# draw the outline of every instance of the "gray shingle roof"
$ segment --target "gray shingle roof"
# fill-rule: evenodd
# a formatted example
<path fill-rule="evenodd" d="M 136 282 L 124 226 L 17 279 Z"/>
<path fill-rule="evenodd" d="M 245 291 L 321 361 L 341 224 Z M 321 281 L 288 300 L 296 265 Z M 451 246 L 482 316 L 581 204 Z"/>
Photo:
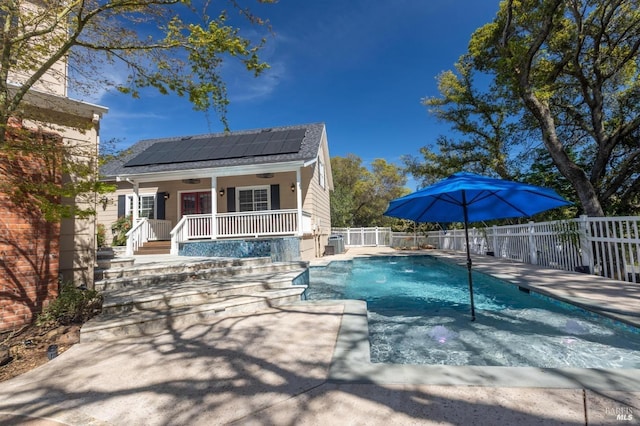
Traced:
<path fill-rule="evenodd" d="M 300 125 L 276 127 L 265 129 L 258 129 L 182 137 L 142 140 L 130 147 L 128 154 L 106 164 L 101 167 L 101 173 L 108 181 L 118 176 L 126 176 L 166 172 L 216 168 L 236 166 L 314 160 L 318 154 L 325 123 L 301 124 Z M 263 143 L 258 141 L 231 158 L 227 155 L 205 155 L 206 159 L 197 159 L 197 155 L 186 156 L 188 161 L 172 162 L 166 161 L 166 157 L 159 160 L 160 164 L 147 164 L 154 161 L 151 153 L 163 151 L 169 151 L 180 152 L 180 144 L 184 142 L 185 150 L 189 146 L 193 146 L 194 141 L 200 145 L 217 144 L 221 146 L 231 146 L 229 141 L 238 140 L 241 135 L 245 141 L 248 135 L 258 135 L 267 131 L 274 133 L 301 129 L 305 131 L 299 150 L 291 149 L 275 150 L 280 153 L 263 154 Z M 219 152 L 219 148 L 211 151 Z M 144 159 L 152 158 L 149 162 Z M 166 144 L 161 146 L 156 144 Z"/>

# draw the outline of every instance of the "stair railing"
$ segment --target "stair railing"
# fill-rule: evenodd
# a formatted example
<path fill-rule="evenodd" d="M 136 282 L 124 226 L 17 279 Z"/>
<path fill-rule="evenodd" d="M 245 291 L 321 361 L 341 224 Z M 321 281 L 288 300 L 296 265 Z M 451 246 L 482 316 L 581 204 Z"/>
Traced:
<path fill-rule="evenodd" d="M 134 254 L 141 245 L 148 241 L 149 235 L 148 229 L 149 230 L 147 218 L 140 218 L 132 227 L 126 234 L 127 240 L 126 251 L 126 255 L 130 256 Z"/>
<path fill-rule="evenodd" d="M 170 233 L 171 239 L 171 245 L 170 254 L 175 255 L 179 255 L 179 242 L 185 240 L 186 240 L 186 232 L 187 228 L 185 225 L 187 222 L 187 216 L 183 216 L 181 219 L 171 231 Z"/>

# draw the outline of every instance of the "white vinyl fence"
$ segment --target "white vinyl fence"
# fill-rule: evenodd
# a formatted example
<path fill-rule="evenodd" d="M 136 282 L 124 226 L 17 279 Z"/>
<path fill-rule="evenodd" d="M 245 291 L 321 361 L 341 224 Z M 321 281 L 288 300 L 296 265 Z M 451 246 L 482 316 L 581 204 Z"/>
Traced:
<path fill-rule="evenodd" d="M 504 226 L 476 227 L 469 229 L 470 251 L 475 254 L 490 255 L 514 261 L 540 265 L 556 269 L 589 273 L 629 282 L 640 283 L 640 217 L 592 217 L 582 216 L 578 219 Z M 392 232 L 387 228 L 335 228 L 332 233 L 343 235 L 346 246 L 384 245 L 401 248 L 430 246 L 435 248 L 459 251 L 465 251 L 465 241 L 464 230 L 456 229 L 429 232 L 425 234 L 401 233 Z"/>
<path fill-rule="evenodd" d="M 391 228 L 373 227 L 366 227 L 362 228 L 332 228 L 332 235 L 341 235 L 343 239 L 345 246 L 392 246 L 391 241 L 392 231 L 391 233 Z"/>

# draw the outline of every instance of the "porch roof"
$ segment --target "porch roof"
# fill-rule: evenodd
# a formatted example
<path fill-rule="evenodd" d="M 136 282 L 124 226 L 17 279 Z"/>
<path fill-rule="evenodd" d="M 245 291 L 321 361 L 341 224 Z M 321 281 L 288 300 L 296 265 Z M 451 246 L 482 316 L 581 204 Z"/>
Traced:
<path fill-rule="evenodd" d="M 123 157 L 105 164 L 100 170 L 105 180 L 113 180 L 120 179 L 149 180 L 153 179 L 164 180 L 194 176 L 209 173 L 217 175 L 244 172 L 289 170 L 314 161 L 317 157 L 325 130 L 324 122 L 298 125 L 192 136 L 143 140 L 135 144 L 129 149 L 129 153 Z M 229 141 L 242 136 L 262 134 L 266 132 L 277 132 L 299 130 L 304 131 L 299 147 L 282 152 L 269 154 L 263 154 L 263 144 L 259 142 L 255 143 L 240 156 L 229 158 L 221 158 L 168 162 L 160 164 L 143 164 L 151 161 L 139 161 L 145 156 L 161 148 L 156 144 L 170 143 L 165 147 L 181 152 L 181 142 L 184 142 L 185 148 L 196 140 L 201 144 L 229 145 Z"/>

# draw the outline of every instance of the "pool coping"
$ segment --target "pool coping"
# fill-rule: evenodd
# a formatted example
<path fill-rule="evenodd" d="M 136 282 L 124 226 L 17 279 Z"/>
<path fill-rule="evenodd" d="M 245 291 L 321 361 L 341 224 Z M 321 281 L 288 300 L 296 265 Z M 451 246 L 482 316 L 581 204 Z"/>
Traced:
<path fill-rule="evenodd" d="M 344 311 L 329 372 L 329 381 L 339 383 L 411 384 L 416 385 L 473 386 L 498 387 L 589 389 L 595 391 L 620 391 L 631 392 L 640 391 L 640 369 L 600 369 L 479 366 L 418 365 L 371 363 L 366 302 L 357 300 L 343 300 Z M 555 298 L 559 298 L 556 294 L 542 291 L 521 281 L 515 282 L 506 280 L 514 285 L 525 285 L 533 291 Z M 566 296 L 563 300 L 595 311 L 597 307 L 591 300 L 586 307 L 584 301 L 572 301 Z M 432 253 L 410 253 L 402 252 L 397 255 L 428 255 Z M 311 303 L 337 303 L 336 299 L 329 301 L 314 301 Z M 321 262 L 313 266 L 323 266 L 331 262 Z M 394 253 L 386 253 L 383 255 L 394 255 Z M 493 275 L 485 270 L 481 272 Z"/>
<path fill-rule="evenodd" d="M 589 389 L 595 391 L 620 391 L 631 392 L 640 391 L 640 369 L 603 369 L 474 366 L 420 365 L 372 363 L 370 359 L 370 350 L 366 302 L 357 300 L 344 300 L 344 311 L 328 376 L 329 382 L 344 383 L 403 384 L 424 385 L 504 387 L 515 388 L 552 388 Z"/>

